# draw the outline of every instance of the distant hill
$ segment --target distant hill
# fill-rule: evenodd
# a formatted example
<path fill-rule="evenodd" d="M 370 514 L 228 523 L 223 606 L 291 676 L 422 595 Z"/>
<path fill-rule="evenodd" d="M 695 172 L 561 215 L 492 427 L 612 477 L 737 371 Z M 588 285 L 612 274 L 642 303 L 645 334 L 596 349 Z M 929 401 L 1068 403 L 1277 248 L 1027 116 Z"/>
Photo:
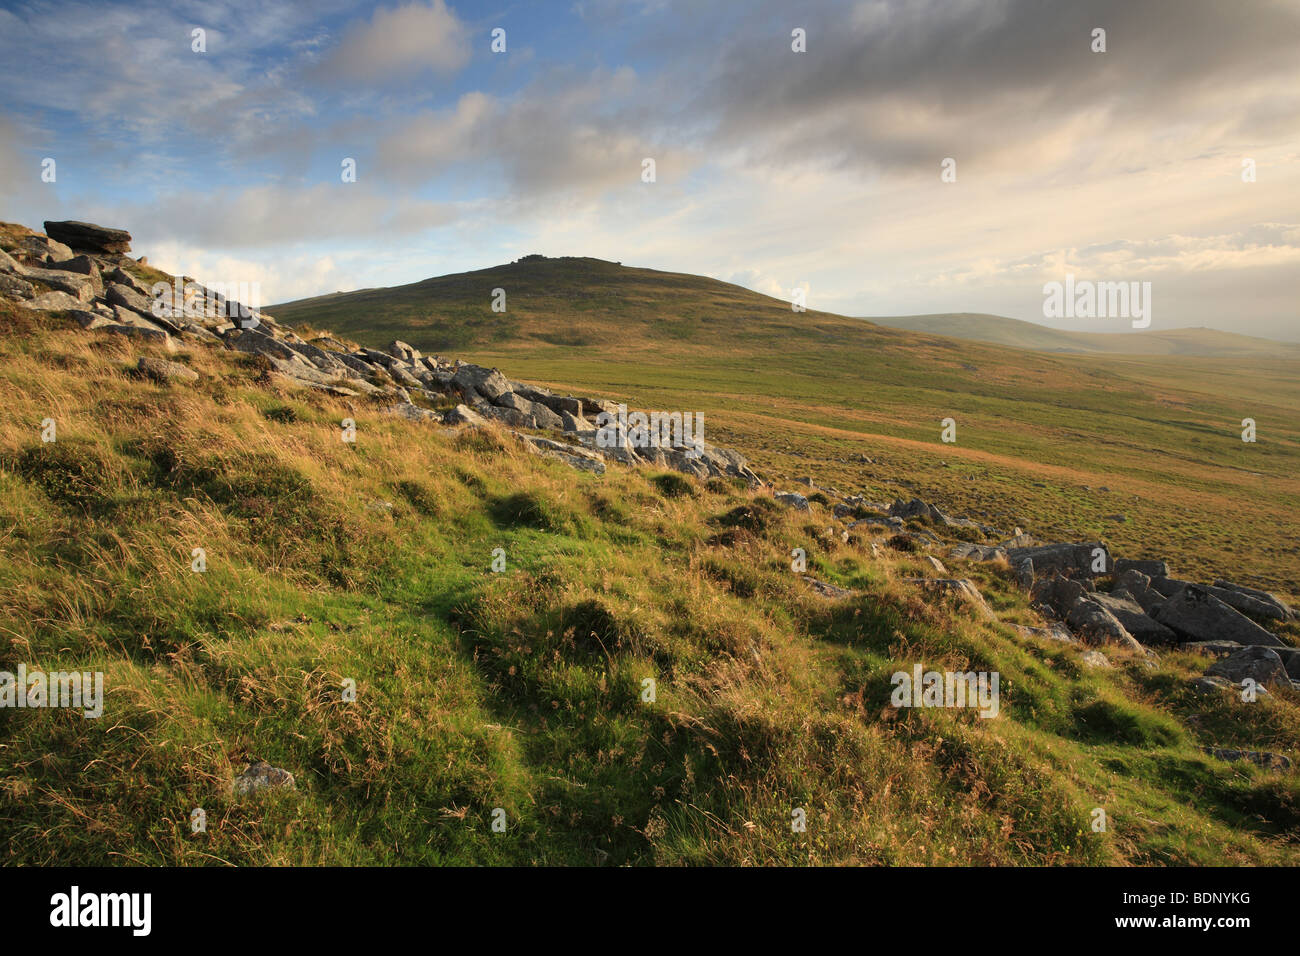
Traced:
<path fill-rule="evenodd" d="M 990 314 L 962 313 L 891 317 L 873 317 L 871 321 L 885 326 L 928 334 L 947 336 L 1036 351 L 1130 355 L 1243 356 L 1267 354 L 1274 357 L 1289 355 L 1300 358 L 1300 346 L 1293 344 L 1206 328 L 1100 333 L 1059 330 L 1025 321 Z"/>

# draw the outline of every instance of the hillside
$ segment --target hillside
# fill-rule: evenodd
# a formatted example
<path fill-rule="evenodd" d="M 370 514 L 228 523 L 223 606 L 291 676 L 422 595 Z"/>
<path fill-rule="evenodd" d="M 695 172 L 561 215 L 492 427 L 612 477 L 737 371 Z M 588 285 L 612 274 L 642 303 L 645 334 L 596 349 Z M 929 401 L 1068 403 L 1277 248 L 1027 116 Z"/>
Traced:
<path fill-rule="evenodd" d="M 1059 538 L 1105 537 L 1123 548 L 1153 548 L 1204 575 L 1244 573 L 1257 585 L 1300 595 L 1300 544 L 1274 516 L 1293 512 L 1300 501 L 1300 364 L 1281 355 L 1241 357 L 1052 355 L 908 332 L 821 312 L 793 313 L 789 304 L 710 279 L 620 266 L 594 259 L 541 259 L 389 289 L 342 294 L 270 307 L 281 321 L 339 330 L 374 348 L 398 337 L 428 352 L 446 351 L 557 388 L 598 393 L 642 407 L 699 411 L 715 439 L 740 448 L 762 473 L 787 481 L 811 475 L 842 488 L 889 482 L 895 488 L 961 505 L 959 510 L 995 523 L 1033 527 Z M 1258 422 L 1258 442 L 1241 442 L 1242 418 Z M 957 421 L 956 443 L 940 442 L 941 420 Z M 490 311 L 494 288 L 507 291 L 507 312 Z"/>
<path fill-rule="evenodd" d="M 885 443 L 879 477 L 834 487 L 822 477 L 799 495 L 724 473 L 698 479 L 641 463 L 584 468 L 582 413 L 551 431 L 565 456 L 530 454 L 539 418 L 477 422 L 458 401 L 495 415 L 527 389 L 485 369 L 430 361 L 399 341 L 370 352 L 301 325 L 297 334 L 264 315 L 257 330 L 187 311 L 164 319 L 131 292 L 154 276 L 127 256 L 82 254 L 74 263 L 41 236 L 0 235 L 8 292 L 0 298 L 0 500 L 6 537 L 0 565 L 3 666 L 104 672 L 104 720 L 65 711 L 0 709 L 0 842 L 8 864 L 974 864 L 1297 864 L 1300 811 L 1300 705 L 1285 671 L 1267 678 L 1272 691 L 1247 704 L 1218 669 L 1237 655 L 1189 641 L 1197 621 L 1167 613 L 1197 587 L 1120 568 L 1108 553 L 1101 576 L 1080 567 L 1075 546 L 1047 544 L 966 518 L 960 500 L 908 501 L 904 443 Z M 996 712 L 890 705 L 894 677 L 917 667 L 1001 675 Z M 1173 589 L 1150 608 L 1182 636 L 1158 650 L 1074 619 L 1080 609 L 1151 598 L 1146 582 Z M 1300 633 L 1292 611 L 1217 588 L 1266 624 L 1289 662 Z M 1069 628 L 1043 614 L 1068 596 L 1054 563 L 1111 594 L 1070 598 Z M 1236 569 L 1268 576 L 1262 552 Z M 1114 551 L 1116 556 L 1153 557 L 1147 544 Z M 1232 611 L 1244 632 L 1261 626 Z M 1016 493 L 995 479 L 990 495 Z"/>
<path fill-rule="evenodd" d="M 1060 330 L 1029 322 L 993 315 L 964 313 L 949 315 L 931 315 L 872 318 L 874 322 L 890 327 L 932 335 L 948 336 L 1015 348 L 1042 351 L 1146 356 L 1175 355 L 1206 357 L 1286 357 L 1300 361 L 1300 345 L 1206 328 L 1156 329 L 1133 334 L 1120 332 L 1098 333 Z"/>

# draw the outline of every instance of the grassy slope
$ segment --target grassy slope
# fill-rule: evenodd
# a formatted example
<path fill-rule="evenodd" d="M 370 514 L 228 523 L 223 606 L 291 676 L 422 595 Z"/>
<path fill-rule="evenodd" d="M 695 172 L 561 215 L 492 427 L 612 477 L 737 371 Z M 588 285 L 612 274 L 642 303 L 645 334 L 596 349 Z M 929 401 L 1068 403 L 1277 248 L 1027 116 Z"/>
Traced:
<path fill-rule="evenodd" d="M 1300 346 L 1207 328 L 1155 329 L 1136 334 L 1113 331 L 1100 333 L 1060 330 L 1028 322 L 994 315 L 963 313 L 875 318 L 875 322 L 895 328 L 933 335 L 949 336 L 1020 349 L 1120 355 L 1181 355 L 1203 357 L 1253 357 L 1284 356 L 1300 360 Z"/>
<path fill-rule="evenodd" d="M 622 267 L 597 260 L 571 259 L 516 264 L 389 289 L 329 296 L 271 308 L 279 319 L 337 329 L 374 346 L 398 336 L 422 348 L 500 366 L 516 377 L 624 398 L 643 407 L 702 411 L 710 438 L 739 446 L 763 473 L 780 481 L 808 474 L 837 487 L 883 495 L 911 492 L 934 497 L 946 508 L 1008 527 L 1018 523 L 1046 537 L 1105 537 L 1122 553 L 1164 554 L 1181 575 L 1231 577 L 1300 597 L 1300 546 L 1284 517 L 1300 507 L 1300 376 L 1289 358 L 1212 359 L 1191 356 L 1125 357 L 1050 355 L 901 331 L 824 313 L 793 314 L 788 304 L 710 279 Z M 950 415 L 959 423 L 956 445 L 940 443 L 940 421 Z M 1243 444 L 1240 422 L 1248 416 L 1259 422 L 1259 442 Z M 508 291 L 505 315 L 490 312 L 492 289 Z M 864 453 L 877 463 L 855 463 Z"/>
<path fill-rule="evenodd" d="M 1296 750 L 1300 727 L 1294 700 L 1198 700 L 1185 687 L 1204 661 L 1168 653 L 1154 670 L 1116 654 L 1116 669 L 1085 671 L 1075 649 L 1020 639 L 963 611 L 924 600 L 899 579 L 921 571 L 914 556 L 872 559 L 863 543 L 821 537 L 829 516 L 788 512 L 752 492 L 615 469 L 601 479 L 531 457 L 498 440 L 403 423 L 316 393 L 280 391 L 253 356 L 200 349 L 181 357 L 204 375 L 197 387 L 163 387 L 133 378 L 134 342 L 67 328 L 59 319 L 0 311 L 0 528 L 0 666 L 105 670 L 109 699 L 101 721 L 59 711 L 0 711 L 0 850 L 6 863 L 1240 863 L 1298 862 L 1300 777 L 1210 761 L 1196 748 L 1207 742 Z M 912 665 L 1000 671 L 1003 713 L 994 721 L 945 710 L 887 710 L 890 672 Z M 296 773 L 299 793 L 235 802 L 228 784 L 243 761 L 256 755 Z M 1011 620 L 1033 620 L 1002 568 L 971 569 L 994 606 Z M 845 603 L 818 598 L 788 568 L 791 547 L 807 548 L 812 573 L 857 590 Z M 189 811 L 207 810 L 208 833 L 189 834 Z M 342 417 L 358 420 L 356 445 L 338 440 Z M 56 418 L 58 442 L 40 444 L 39 422 Z M 791 808 L 807 809 L 808 833 L 791 833 Z M 350 676 L 360 688 L 356 703 L 342 703 L 339 687 Z M 643 678 L 658 678 L 657 702 L 640 702 Z M 207 549 L 207 573 L 190 571 L 192 548 Z M 509 830 L 490 832 L 492 808 L 507 810 Z M 1108 832 L 1090 831 L 1093 807 L 1109 814 Z M 506 549 L 507 572 L 487 570 L 495 547 Z"/>

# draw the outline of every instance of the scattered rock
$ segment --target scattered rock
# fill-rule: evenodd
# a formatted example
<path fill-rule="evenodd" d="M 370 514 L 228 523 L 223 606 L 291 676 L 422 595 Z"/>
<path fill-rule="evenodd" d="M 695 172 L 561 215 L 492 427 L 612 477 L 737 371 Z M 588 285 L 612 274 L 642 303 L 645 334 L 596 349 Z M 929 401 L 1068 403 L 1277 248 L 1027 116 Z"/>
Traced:
<path fill-rule="evenodd" d="M 137 369 L 146 376 L 160 383 L 165 383 L 176 381 L 187 383 L 193 383 L 199 379 L 198 373 L 184 364 L 179 363 L 148 356 L 143 356 L 138 359 Z"/>
<path fill-rule="evenodd" d="M 1140 573 L 1148 578 L 1161 578 L 1168 577 L 1168 566 L 1166 561 L 1161 559 L 1117 559 L 1115 563 L 1115 573 L 1120 574 L 1132 570 Z"/>
<path fill-rule="evenodd" d="M 293 774 L 283 769 L 274 767 L 265 761 L 257 761 L 250 766 L 233 781 L 233 791 L 238 797 L 268 790 L 279 789 L 296 790 L 296 784 Z"/>
<path fill-rule="evenodd" d="M 783 492 L 774 494 L 775 500 L 787 506 L 800 511 L 810 511 L 811 507 L 807 498 L 800 494 L 791 492 Z"/>
<path fill-rule="evenodd" d="M 1279 639 L 1197 585 L 1186 584 L 1165 602 L 1152 610 L 1151 615 L 1155 620 L 1176 632 L 1184 641 L 1229 640 L 1245 645 L 1284 646 Z M 1158 579 L 1152 583 L 1158 587 L 1161 582 L 1169 579 Z"/>
<path fill-rule="evenodd" d="M 1225 678 L 1239 685 L 1243 680 L 1250 679 L 1261 685 L 1276 682 L 1289 686 L 1290 679 L 1278 653 L 1270 647 L 1256 645 L 1243 648 L 1214 663 L 1206 672 L 1207 676 L 1216 676 Z"/>
<path fill-rule="evenodd" d="M 1268 752 L 1208 747 L 1201 747 L 1204 752 L 1220 760 L 1231 762 L 1246 760 L 1266 769 L 1277 770 L 1287 770 L 1291 768 L 1292 764 L 1290 759 L 1284 755 Z"/>

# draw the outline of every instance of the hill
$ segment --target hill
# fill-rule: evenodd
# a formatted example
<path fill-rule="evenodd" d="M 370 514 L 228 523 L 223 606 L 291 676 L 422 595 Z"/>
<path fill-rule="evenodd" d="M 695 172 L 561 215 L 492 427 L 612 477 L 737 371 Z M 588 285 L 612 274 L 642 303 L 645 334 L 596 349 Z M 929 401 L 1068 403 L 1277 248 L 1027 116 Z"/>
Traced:
<path fill-rule="evenodd" d="M 708 278 L 632 268 L 593 259 L 529 259 L 519 263 L 387 289 L 366 290 L 277 305 L 268 310 L 285 322 L 336 329 L 376 348 L 397 337 L 427 351 L 454 350 L 468 360 L 508 368 L 516 376 L 570 391 L 602 394 L 641 407 L 700 411 L 715 439 L 742 449 L 761 473 L 786 482 L 810 474 L 839 487 L 868 487 L 885 481 L 992 523 L 1032 527 L 1059 539 L 1107 537 L 1123 548 L 1149 547 L 1202 575 L 1249 573 L 1257 585 L 1300 595 L 1300 545 L 1273 516 L 1292 512 L 1300 496 L 1300 367 L 1284 355 L 1217 358 L 1187 355 L 1131 356 L 1046 354 L 906 331 L 823 312 L 793 313 L 789 304 Z M 1243 418 L 1258 422 L 1258 442 L 1242 443 Z M 942 420 L 956 420 L 956 442 L 941 442 Z M 490 310 L 496 288 L 506 290 L 506 313 Z M 1255 556 L 1248 571 L 1237 566 L 1246 553 Z"/>
<path fill-rule="evenodd" d="M 488 370 L 426 361 L 400 342 L 368 353 L 321 331 L 298 335 L 263 315 L 257 330 L 185 311 L 164 319 L 131 292 L 155 276 L 124 255 L 64 259 L 39 236 L 7 242 L 0 301 L 0 493 L 6 547 L 0 553 L 2 667 L 104 673 L 103 720 L 67 710 L 0 707 L 0 842 L 8 864 L 1076 864 L 1295 864 L 1300 782 L 1294 765 L 1257 751 L 1294 752 L 1300 744 L 1300 711 L 1284 674 L 1269 679 L 1276 691 L 1248 704 L 1210 677 L 1205 649 L 1096 640 L 1089 647 L 1030 605 L 1062 596 L 1023 590 L 1017 552 L 1029 546 L 1042 572 L 1074 551 L 989 540 L 995 529 L 911 499 L 884 506 L 868 498 L 907 492 L 906 442 L 886 442 L 877 477 L 836 490 L 823 478 L 801 498 L 719 475 L 702 481 L 650 466 L 583 470 L 527 451 L 532 424 L 443 427 L 465 413 L 435 414 L 446 372 L 446 404 L 498 394 Z M 891 690 L 914 667 L 1001 677 L 996 709 L 894 706 Z M 737 418 L 772 428 L 775 421 L 735 400 Z M 1295 645 L 1300 624 L 1279 618 L 1268 627 Z M 778 439 L 818 436 L 792 419 Z M 990 477 L 993 497 L 1018 490 Z M 1111 559 L 1100 586 L 1119 582 Z M 1256 552 L 1238 570 L 1268 563 Z"/>
<path fill-rule="evenodd" d="M 976 340 L 986 343 L 1039 351 L 1151 356 L 1174 355 L 1205 357 L 1286 357 L 1300 361 L 1300 345 L 1205 328 L 1143 330 L 1139 333 L 1096 333 L 1060 330 L 1029 322 L 988 314 L 954 314 L 872 318 L 874 322 L 891 327 L 928 334 Z"/>

